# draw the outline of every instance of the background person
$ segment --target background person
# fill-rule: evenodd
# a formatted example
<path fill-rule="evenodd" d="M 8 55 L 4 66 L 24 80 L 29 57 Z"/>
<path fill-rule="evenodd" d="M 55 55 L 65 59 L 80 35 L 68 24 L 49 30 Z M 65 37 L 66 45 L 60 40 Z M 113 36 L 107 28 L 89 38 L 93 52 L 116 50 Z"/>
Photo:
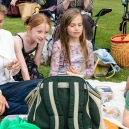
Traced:
<path fill-rule="evenodd" d="M 83 15 L 84 20 L 84 24 L 86 35 L 87 40 L 88 40 L 92 41 L 93 37 L 92 31 L 92 27 L 94 22 L 92 18 L 93 2 L 92 0 L 57 0 L 57 12 L 60 16 L 61 15 L 68 9 L 71 8 L 75 8 L 75 7 L 79 8 L 81 12 Z"/>
<path fill-rule="evenodd" d="M 123 115 L 123 117 L 122 121 L 123 125 L 129 128 L 129 92 L 127 92 L 126 98 L 125 102 L 126 101 L 125 107 Z"/>
<path fill-rule="evenodd" d="M 122 120 L 123 125 L 129 128 L 129 121 L 128 123 L 129 119 L 129 94 L 128 89 L 129 91 L 129 78 L 128 76 L 126 83 L 124 96 L 125 98 L 125 107 Z"/>
<path fill-rule="evenodd" d="M 5 8 L 8 8 L 10 4 L 14 6 L 16 6 L 16 4 L 17 0 L 2 0 L 3 4 L 7 7 Z"/>
<path fill-rule="evenodd" d="M 74 74 L 82 75 L 85 78 L 89 77 L 93 75 L 94 63 L 94 59 L 92 43 L 87 41 L 86 41 L 84 25 L 83 24 L 84 21 L 83 20 L 82 14 L 81 14 L 79 9 L 75 8 L 70 8 L 72 9 L 67 10 L 62 16 L 60 24 L 59 32 L 59 36 L 57 38 L 56 42 L 54 42 L 52 50 L 51 60 L 50 71 L 50 76 L 53 76 L 62 74 L 66 74 L 66 72 L 70 72 Z"/>

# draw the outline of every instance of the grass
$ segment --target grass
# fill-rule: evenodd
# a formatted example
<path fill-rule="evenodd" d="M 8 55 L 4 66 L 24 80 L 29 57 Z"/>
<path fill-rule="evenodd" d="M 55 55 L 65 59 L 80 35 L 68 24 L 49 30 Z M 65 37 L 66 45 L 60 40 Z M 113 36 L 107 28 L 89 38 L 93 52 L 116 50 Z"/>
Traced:
<path fill-rule="evenodd" d="M 101 17 L 100 18 L 98 24 L 99 25 L 97 31 L 95 47 L 98 48 L 110 48 L 111 50 L 111 44 L 110 40 L 111 36 L 115 36 L 114 35 L 122 33 L 123 32 L 119 31 L 120 22 L 122 21 L 122 17 L 124 12 L 124 7 L 121 2 L 122 1 L 117 0 L 113 1 L 114 0 L 107 0 L 109 1 L 103 0 L 94 0 L 94 6 L 93 15 L 96 15 L 99 11 L 100 9 L 105 8 L 111 8 L 112 10 L 113 11 Z M 118 82 L 122 81 L 126 81 L 127 78 L 129 74 L 129 71 L 127 70 L 121 69 L 119 73 L 118 71 L 112 78 L 108 79 L 105 79 L 108 81 Z M 106 80 L 103 78 L 98 79 L 101 81 L 105 81 Z M 96 19 L 94 16 L 94 20 Z"/>
<path fill-rule="evenodd" d="M 98 27 L 96 37 L 95 48 L 107 48 L 111 49 L 111 44 L 110 40 L 111 36 L 122 33 L 119 29 L 120 22 L 122 21 L 122 17 L 124 12 L 124 8 L 120 0 L 94 0 L 94 5 L 93 16 L 97 14 L 102 8 L 111 8 L 112 10 L 113 11 L 101 17 L 100 18 L 98 22 Z M 16 34 L 16 33 L 25 31 L 25 27 L 23 25 L 23 21 L 19 18 L 13 18 L 7 17 L 6 16 L 5 21 L 3 28 L 8 30 L 12 32 L 12 34 Z M 124 69 L 121 69 L 119 73 L 118 71 L 113 77 L 109 79 L 105 79 L 104 77 L 99 78 L 98 80 L 103 81 L 108 81 L 117 82 L 126 81 L 127 78 L 129 74 L 129 71 Z M 43 66 L 40 67 L 40 72 L 42 72 L 46 78 L 49 74 L 49 67 Z M 97 17 L 93 17 L 94 21 L 96 18 Z"/>

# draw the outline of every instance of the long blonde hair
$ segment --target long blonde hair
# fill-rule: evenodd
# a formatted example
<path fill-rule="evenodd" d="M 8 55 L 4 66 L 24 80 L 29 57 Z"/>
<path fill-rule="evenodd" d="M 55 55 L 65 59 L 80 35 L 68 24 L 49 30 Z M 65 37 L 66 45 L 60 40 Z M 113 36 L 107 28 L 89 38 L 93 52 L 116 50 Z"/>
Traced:
<path fill-rule="evenodd" d="M 7 9 L 4 5 L 0 4 L 0 13 L 1 11 L 4 15 L 7 14 Z"/>
<path fill-rule="evenodd" d="M 57 39 L 60 39 L 61 43 L 62 50 L 64 57 L 64 61 L 67 58 L 70 65 L 71 65 L 70 56 L 69 40 L 69 37 L 67 32 L 67 28 L 70 24 L 73 19 L 74 18 L 79 15 L 82 17 L 83 25 L 83 31 L 81 36 L 79 37 L 80 43 L 84 57 L 84 61 L 86 61 L 88 57 L 88 52 L 86 42 L 85 30 L 84 25 L 83 16 L 81 14 L 79 9 L 75 8 L 71 8 L 66 11 L 65 12 L 62 16 L 60 24 L 59 33 L 59 37 L 58 35 Z"/>

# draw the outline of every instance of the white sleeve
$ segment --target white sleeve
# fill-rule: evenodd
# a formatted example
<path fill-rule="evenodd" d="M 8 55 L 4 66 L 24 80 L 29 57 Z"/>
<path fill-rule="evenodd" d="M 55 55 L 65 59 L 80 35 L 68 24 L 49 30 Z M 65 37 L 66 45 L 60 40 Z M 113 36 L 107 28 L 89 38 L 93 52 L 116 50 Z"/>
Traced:
<path fill-rule="evenodd" d="M 2 93 L 2 91 L 0 90 L 1 95 Z"/>

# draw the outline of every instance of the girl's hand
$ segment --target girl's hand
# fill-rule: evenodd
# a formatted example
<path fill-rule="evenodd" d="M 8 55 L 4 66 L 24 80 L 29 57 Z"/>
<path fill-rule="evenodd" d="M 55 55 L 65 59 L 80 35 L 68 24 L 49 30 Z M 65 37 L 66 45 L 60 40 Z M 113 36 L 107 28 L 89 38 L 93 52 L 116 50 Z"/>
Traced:
<path fill-rule="evenodd" d="M 20 63 L 18 59 L 14 59 L 12 62 L 13 64 L 12 68 L 12 72 L 16 72 L 20 70 L 21 68 L 21 67 Z"/>
<path fill-rule="evenodd" d="M 21 67 L 20 63 L 18 59 L 15 59 L 11 62 L 7 63 L 4 67 L 5 68 L 7 68 L 10 63 L 12 65 L 10 70 L 14 73 L 15 72 L 19 71 L 21 68 Z"/>
<path fill-rule="evenodd" d="M 77 69 L 72 66 L 71 66 L 69 67 L 68 68 L 68 72 L 73 72 L 71 73 L 82 75 L 82 73 L 77 70 L 75 70 Z"/>

